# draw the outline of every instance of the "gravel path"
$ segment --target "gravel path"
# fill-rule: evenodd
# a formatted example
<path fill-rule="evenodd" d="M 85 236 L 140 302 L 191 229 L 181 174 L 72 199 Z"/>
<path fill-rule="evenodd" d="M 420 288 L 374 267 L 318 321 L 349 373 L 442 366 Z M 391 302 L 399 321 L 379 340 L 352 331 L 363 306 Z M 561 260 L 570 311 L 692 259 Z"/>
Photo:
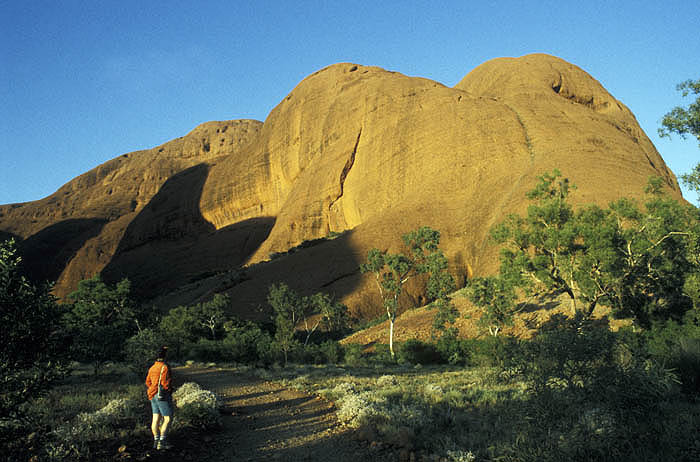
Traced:
<path fill-rule="evenodd" d="M 381 444 L 358 441 L 351 430 L 343 427 L 338 423 L 333 404 L 318 397 L 309 395 L 251 375 L 224 368 L 178 368 L 173 372 L 179 383 L 192 381 L 217 394 L 224 402 L 222 431 L 213 434 L 203 444 L 209 445 L 207 461 L 322 461 L 345 462 L 394 461 L 405 459 L 388 447 Z"/>

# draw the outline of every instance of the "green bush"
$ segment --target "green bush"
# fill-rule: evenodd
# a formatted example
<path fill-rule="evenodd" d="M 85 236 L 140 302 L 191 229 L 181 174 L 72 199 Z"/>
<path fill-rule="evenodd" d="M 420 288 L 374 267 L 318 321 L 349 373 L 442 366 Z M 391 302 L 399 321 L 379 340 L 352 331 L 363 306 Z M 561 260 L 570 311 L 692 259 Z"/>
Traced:
<path fill-rule="evenodd" d="M 504 369 L 512 367 L 511 358 L 518 355 L 519 342 L 516 338 L 508 336 L 489 336 L 482 338 L 475 338 L 461 339 L 457 337 L 455 332 L 448 331 L 439 338 L 435 345 L 436 350 L 440 354 L 442 362 L 454 365 L 465 365 L 481 367 L 497 367 Z"/>
<path fill-rule="evenodd" d="M 646 344 L 650 357 L 659 363 L 674 370 L 680 379 L 683 392 L 689 395 L 696 396 L 700 395 L 700 328 L 694 319 L 689 319 L 683 324 L 671 321 L 657 325 L 645 333 Z"/>
<path fill-rule="evenodd" d="M 443 363 L 442 358 L 436 346 L 416 339 L 412 339 L 399 344 L 397 354 L 397 359 L 399 363 L 419 364 L 423 365 Z"/>
<path fill-rule="evenodd" d="M 300 356 L 295 359 L 302 363 L 323 364 L 337 364 L 342 361 L 344 354 L 343 347 L 336 341 L 327 341 L 320 344 L 316 344 L 312 343 L 304 346 L 298 351 Z"/>
<path fill-rule="evenodd" d="M 225 338 L 221 340 L 215 340 L 200 338 L 197 342 L 188 343 L 184 347 L 186 358 L 205 362 L 233 362 L 249 364 L 272 364 L 280 359 L 280 351 L 274 344 L 272 337 L 252 322 L 240 327 L 229 327 Z"/>
<path fill-rule="evenodd" d="M 646 357 L 640 349 L 622 342 L 631 337 L 627 334 L 619 335 L 610 331 L 606 322 L 592 320 L 581 315 L 573 317 L 555 316 L 542 326 L 536 336 L 530 341 L 522 343 L 512 363 L 525 380 L 529 397 L 524 403 L 528 424 L 523 430 L 522 440 L 529 441 L 527 451 L 542 451 L 551 460 L 644 460 L 638 457 L 646 452 L 659 455 L 679 449 L 649 442 L 659 440 L 675 411 L 668 411 L 676 399 L 676 377 L 673 372 Z"/>
<path fill-rule="evenodd" d="M 390 349 L 388 344 L 376 344 L 373 353 L 369 355 L 369 359 L 373 362 L 381 364 L 395 364 L 396 362 L 391 355 Z"/>
<path fill-rule="evenodd" d="M 513 362 L 522 369 L 524 377 L 533 391 L 539 392 L 549 388 L 556 388 L 572 390 L 589 388 L 595 384 L 598 378 L 605 374 L 606 370 L 614 366 L 613 355 L 616 342 L 615 334 L 610 331 L 606 323 L 598 323 L 579 314 L 572 318 L 561 315 L 554 315 L 543 325 L 531 341 L 524 342 Z"/>
<path fill-rule="evenodd" d="M 679 347 L 677 357 L 670 365 L 677 373 L 681 382 L 683 391 L 688 394 L 696 396 L 700 396 L 700 338 L 683 338 L 679 340 Z"/>
<path fill-rule="evenodd" d="M 131 370 L 140 376 L 144 374 L 153 362 L 158 351 L 164 344 L 164 339 L 159 333 L 151 329 L 143 329 L 135 335 L 126 340 L 124 350 L 125 360 Z"/>
<path fill-rule="evenodd" d="M 343 345 L 343 354 L 345 363 L 352 366 L 360 366 L 365 365 L 367 361 L 364 353 L 364 349 L 363 345 L 354 343 L 351 343 Z"/>
<path fill-rule="evenodd" d="M 260 362 L 266 363 L 270 361 L 270 353 L 272 346 L 272 338 L 269 333 L 263 330 L 257 325 L 253 323 L 248 323 L 241 326 L 228 329 L 224 342 L 230 354 L 231 361 L 250 364 Z"/>
<path fill-rule="evenodd" d="M 232 360 L 230 352 L 227 348 L 225 342 L 221 340 L 214 340 L 202 338 L 196 342 L 187 344 L 185 356 L 188 359 L 203 362 L 223 362 Z"/>
<path fill-rule="evenodd" d="M 337 364 L 343 361 L 344 357 L 344 350 L 341 344 L 336 341 L 327 341 L 320 344 L 320 349 L 326 363 Z"/>
<path fill-rule="evenodd" d="M 437 351 L 440 355 L 443 362 L 453 365 L 465 365 L 469 363 L 472 349 L 470 341 L 458 338 L 456 329 L 448 329 L 437 341 L 435 347 Z"/>

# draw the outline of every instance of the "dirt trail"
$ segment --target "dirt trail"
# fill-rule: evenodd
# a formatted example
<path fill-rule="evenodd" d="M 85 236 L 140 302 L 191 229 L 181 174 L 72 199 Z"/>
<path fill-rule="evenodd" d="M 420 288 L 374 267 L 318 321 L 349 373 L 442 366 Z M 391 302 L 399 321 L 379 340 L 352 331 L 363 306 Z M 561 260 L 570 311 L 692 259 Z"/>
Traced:
<path fill-rule="evenodd" d="M 341 426 L 336 417 L 333 404 L 318 397 L 305 394 L 233 369 L 217 368 L 177 368 L 174 373 L 180 383 L 192 381 L 217 394 L 223 402 L 223 430 L 212 435 L 211 441 L 202 444 L 210 446 L 206 460 L 215 461 L 321 461 L 343 462 L 390 461 L 399 460 L 399 455 L 388 447 L 356 440 L 352 431 Z"/>

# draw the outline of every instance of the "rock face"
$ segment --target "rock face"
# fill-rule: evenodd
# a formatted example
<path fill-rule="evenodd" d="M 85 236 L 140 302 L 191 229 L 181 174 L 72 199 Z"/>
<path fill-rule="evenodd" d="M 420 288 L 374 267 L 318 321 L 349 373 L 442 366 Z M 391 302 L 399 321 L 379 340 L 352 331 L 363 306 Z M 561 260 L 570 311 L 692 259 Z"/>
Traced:
<path fill-rule="evenodd" d="M 283 281 L 303 292 L 323 290 L 337 294 L 358 314 L 371 316 L 377 309 L 373 286 L 357 271 L 370 247 L 399 249 L 401 234 L 426 224 L 441 231 L 443 247 L 459 280 L 496 269 L 496 250 L 486 242 L 489 228 L 510 213 L 526 210 L 525 192 L 533 186 L 536 176 L 556 168 L 578 185 L 573 201 L 604 204 L 621 196 L 639 196 L 650 175 L 662 176 L 670 193 L 680 198 L 678 183 L 629 110 L 583 70 L 560 59 L 542 54 L 492 60 L 475 69 L 453 88 L 377 68 L 345 63 L 332 65 L 305 78 L 262 122 L 250 121 L 209 122 L 184 137 L 147 151 L 125 154 L 73 180 L 46 200 L 0 207 L 0 232 L 19 237 L 34 276 L 57 280 L 56 293 L 64 297 L 83 279 L 101 271 L 107 281 L 128 276 L 139 294 L 165 307 L 209 297 L 222 290 L 231 293 L 234 310 L 245 316 L 262 316 L 268 284 Z M 298 251 L 267 261 L 296 247 Z M 245 277 L 237 270 L 247 264 Z"/>

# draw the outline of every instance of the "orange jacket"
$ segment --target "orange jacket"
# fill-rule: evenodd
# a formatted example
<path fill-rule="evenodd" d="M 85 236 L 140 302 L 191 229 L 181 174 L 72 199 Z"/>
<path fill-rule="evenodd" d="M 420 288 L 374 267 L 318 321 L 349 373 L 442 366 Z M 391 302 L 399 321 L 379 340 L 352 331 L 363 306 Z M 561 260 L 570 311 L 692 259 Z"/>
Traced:
<path fill-rule="evenodd" d="M 147 387 L 147 391 L 148 399 L 150 400 L 158 393 L 158 384 L 161 368 L 164 368 L 160 383 L 166 391 L 171 392 L 171 373 L 168 365 L 160 361 L 156 361 L 151 367 L 148 372 L 145 383 Z"/>

